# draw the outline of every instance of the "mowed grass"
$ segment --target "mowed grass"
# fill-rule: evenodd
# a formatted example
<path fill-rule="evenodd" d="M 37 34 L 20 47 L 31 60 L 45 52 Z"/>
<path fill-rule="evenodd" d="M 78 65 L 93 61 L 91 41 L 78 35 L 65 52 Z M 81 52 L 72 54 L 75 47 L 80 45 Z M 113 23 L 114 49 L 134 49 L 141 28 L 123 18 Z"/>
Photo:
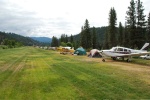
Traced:
<path fill-rule="evenodd" d="M 21 47 L 23 48 L 8 49 L 4 50 L 0 49 L 0 99 L 5 100 L 47 100 L 89 100 L 112 99 L 150 99 L 150 64 L 148 60 L 142 60 L 147 64 L 145 65 L 132 63 L 120 62 L 116 62 L 109 60 L 103 63 L 100 58 L 89 58 L 85 56 L 62 55 L 55 51 L 44 50 L 42 49 L 30 47 Z M 137 60 L 134 62 L 138 62 Z"/>

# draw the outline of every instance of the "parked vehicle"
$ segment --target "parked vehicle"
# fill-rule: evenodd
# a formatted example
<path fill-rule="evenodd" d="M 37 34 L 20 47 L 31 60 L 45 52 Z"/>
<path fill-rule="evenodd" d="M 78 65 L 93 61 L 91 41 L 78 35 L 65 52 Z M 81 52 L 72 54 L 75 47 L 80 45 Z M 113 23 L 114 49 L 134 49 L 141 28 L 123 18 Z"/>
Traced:
<path fill-rule="evenodd" d="M 150 54 L 146 54 L 148 55 L 140 56 L 140 58 L 145 59 L 150 59 Z"/>

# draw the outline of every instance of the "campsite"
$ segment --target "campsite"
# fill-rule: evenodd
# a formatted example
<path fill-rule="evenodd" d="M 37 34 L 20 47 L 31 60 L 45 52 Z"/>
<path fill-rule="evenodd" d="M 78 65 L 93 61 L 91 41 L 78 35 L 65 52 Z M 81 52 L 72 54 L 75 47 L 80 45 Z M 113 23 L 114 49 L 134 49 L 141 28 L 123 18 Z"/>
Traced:
<path fill-rule="evenodd" d="M 102 62 L 100 58 L 90 58 L 86 56 L 74 56 L 70 54 L 67 55 L 63 55 L 56 51 L 50 50 L 46 50 L 38 48 L 32 47 L 22 47 L 18 48 L 10 49 L 3 50 L 5 49 L 0 49 L 0 92 L 0 99 L 3 100 L 63 100 L 88 100 L 111 99 L 150 99 L 150 61 L 142 59 L 133 59 L 133 61 L 129 63 L 121 61 L 114 61 L 110 59 L 107 59 L 107 62 Z"/>

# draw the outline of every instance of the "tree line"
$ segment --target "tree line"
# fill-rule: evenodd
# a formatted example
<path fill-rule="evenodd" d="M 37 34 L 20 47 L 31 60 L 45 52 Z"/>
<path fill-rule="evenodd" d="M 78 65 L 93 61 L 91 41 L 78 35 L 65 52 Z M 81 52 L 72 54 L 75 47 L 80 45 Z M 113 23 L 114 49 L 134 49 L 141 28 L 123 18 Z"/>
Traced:
<path fill-rule="evenodd" d="M 145 42 L 149 42 L 150 44 L 150 11 L 147 18 L 146 19 L 146 15 L 144 13 L 144 9 L 145 11 L 143 4 L 140 0 L 134 1 L 135 0 L 131 0 L 126 12 L 125 21 L 125 25 L 122 25 L 122 23 L 120 21 L 118 27 L 117 26 L 117 13 L 114 7 L 111 8 L 109 12 L 108 25 L 105 29 L 104 34 L 98 33 L 98 28 L 92 27 L 91 28 L 88 19 L 86 19 L 84 24 L 81 28 L 81 32 L 79 34 L 78 39 L 77 37 L 76 39 L 77 35 L 68 37 L 67 35 L 63 34 L 62 34 L 60 39 L 58 39 L 55 37 L 52 38 L 52 46 L 57 46 L 62 45 L 62 41 L 63 43 L 67 43 L 70 42 L 75 48 L 81 46 L 85 48 L 86 49 L 99 48 L 97 49 L 105 48 L 107 49 L 117 45 L 119 46 L 123 46 L 133 48 L 141 48 L 142 46 Z M 103 38 L 97 37 L 100 35 L 98 34 L 102 34 L 100 36 L 104 37 Z M 55 45 L 54 40 L 56 40 L 57 45 Z M 103 39 L 104 40 L 99 40 L 99 39 Z"/>
<path fill-rule="evenodd" d="M 58 39 L 57 37 L 53 36 L 52 38 L 51 47 L 65 46 L 63 47 L 67 46 L 74 47 L 74 43 L 75 45 L 72 34 L 69 38 L 67 35 L 68 34 L 62 34 L 60 38 Z"/>
<path fill-rule="evenodd" d="M 2 47 L 3 49 L 8 48 L 13 48 L 23 46 L 27 46 L 40 45 L 44 45 L 44 43 L 41 43 L 32 39 L 28 37 L 23 37 L 25 36 L 18 35 L 14 33 L 10 33 L 2 32 L 0 30 L 0 45 L 4 45 Z"/>
<path fill-rule="evenodd" d="M 138 48 L 138 49 L 142 47 L 142 46 L 145 42 L 149 42 L 150 44 L 150 28 L 149 30 L 150 24 L 150 12 L 146 21 L 146 15 L 144 15 L 144 8 L 143 3 L 139 0 L 136 1 L 132 0 L 130 2 L 130 6 L 128 7 L 128 11 L 126 13 L 125 25 L 124 28 L 121 22 L 119 22 L 119 27 L 116 27 L 117 23 L 117 19 L 116 14 L 117 16 L 115 9 L 113 8 L 112 7 L 109 13 L 109 23 L 107 32 L 105 34 L 105 48 L 110 48 L 117 45 L 122 46 L 124 46 L 134 48 Z"/>

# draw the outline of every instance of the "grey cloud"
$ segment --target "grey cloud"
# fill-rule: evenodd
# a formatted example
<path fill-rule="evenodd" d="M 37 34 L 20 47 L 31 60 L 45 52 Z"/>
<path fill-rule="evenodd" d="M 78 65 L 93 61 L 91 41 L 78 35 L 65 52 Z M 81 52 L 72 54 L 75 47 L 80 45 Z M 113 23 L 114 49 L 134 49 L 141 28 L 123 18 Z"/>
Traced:
<path fill-rule="evenodd" d="M 67 28 L 68 32 L 72 26 L 67 20 L 61 17 L 52 18 L 46 19 L 38 18 L 35 12 L 26 11 L 15 5 L 4 2 L 4 0 L 2 1 L 0 1 L 0 5 L 3 5 L 1 6 L 0 7 L 0 20 L 1 22 L 0 27 L 0 31 L 12 32 L 26 36 L 42 36 L 43 34 L 48 35 L 52 37 L 53 35 L 57 35 L 58 36 L 56 33 L 60 34 L 64 33 L 64 28 Z"/>
<path fill-rule="evenodd" d="M 81 27 L 84 23 L 85 19 L 87 18 L 87 16 L 90 23 L 90 27 L 99 25 L 97 26 L 99 27 L 105 25 L 107 25 L 108 19 L 107 20 L 109 11 L 102 9 L 103 10 L 99 9 L 95 11 L 97 12 L 103 12 L 103 14 L 101 16 L 100 13 L 96 13 L 98 14 L 93 13 L 93 16 L 90 16 L 92 12 L 89 12 L 88 14 L 81 12 L 83 13 L 80 12 L 85 10 L 81 8 L 81 10 L 76 11 L 76 9 L 73 9 L 77 6 L 72 7 L 72 3 L 70 4 L 70 8 L 73 10 L 68 10 L 68 8 L 64 9 L 55 9 L 55 10 L 48 8 L 48 6 L 40 11 L 44 11 L 44 13 L 33 11 L 38 9 L 31 10 L 33 9 L 29 8 L 31 9 L 27 9 L 27 7 L 20 7 L 23 6 L 12 2 L 9 1 L 11 0 L 0 0 L 0 31 L 12 32 L 26 36 L 46 36 L 50 37 L 55 36 L 60 36 L 60 34 L 79 34 L 74 32 L 79 32 L 81 31 Z M 120 21 L 124 21 L 125 19 L 123 15 L 123 14 L 119 16 L 120 12 L 126 13 L 122 11 L 124 10 L 123 9 L 127 10 L 127 8 L 124 8 L 120 9 L 118 5 L 114 8 L 117 8 L 117 13 L 119 22 Z M 149 0 L 143 0 L 143 4 L 146 11 L 145 15 L 146 14 L 147 15 L 150 8 L 149 7 L 150 3 Z M 42 2 L 46 3 L 48 2 L 44 1 L 41 0 Z M 129 1 L 127 6 L 129 6 Z M 110 7 L 109 8 L 106 7 L 108 10 Z M 42 8 L 41 6 L 40 10 Z M 78 10 L 80 8 L 79 6 Z M 92 8 L 87 9 L 88 10 Z M 15 1 L 17 0 L 13 0 Z"/>
<path fill-rule="evenodd" d="M 39 26 L 43 25 L 43 21 L 42 23 L 41 19 L 37 18 L 35 13 L 34 12 L 26 11 L 20 8 L 15 6 L 16 5 L 11 5 L 11 6 L 2 0 L 3 1 L 0 1 L 1 6 L 0 7 L 0 22 L 1 20 L 0 29 L 1 31 L 12 32 L 19 33 L 17 34 L 25 35 L 25 37 L 27 33 L 27 35 L 31 35 L 30 34 L 26 32 L 31 32 L 31 30 L 32 30 L 39 27 Z M 22 33 L 24 34 L 21 34 Z"/>

